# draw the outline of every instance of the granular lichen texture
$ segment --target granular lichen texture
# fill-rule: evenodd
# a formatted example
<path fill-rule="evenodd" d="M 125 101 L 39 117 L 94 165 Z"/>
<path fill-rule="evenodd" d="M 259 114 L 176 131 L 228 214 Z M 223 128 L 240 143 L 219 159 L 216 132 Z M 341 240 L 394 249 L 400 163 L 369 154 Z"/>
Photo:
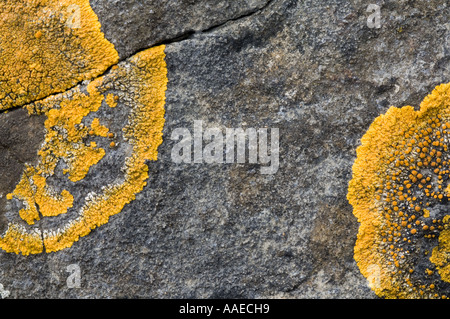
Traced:
<path fill-rule="evenodd" d="M 20 106 L 46 97 L 51 94 L 63 92 L 84 80 L 89 80 L 100 75 L 109 67 L 118 62 L 118 54 L 113 45 L 104 38 L 98 18 L 91 8 L 88 0 L 2 0 L 0 6 L 0 110 Z"/>
<path fill-rule="evenodd" d="M 360 226 L 354 250 L 354 257 L 362 273 L 368 280 L 371 287 L 378 296 L 386 298 L 447 298 L 450 294 L 450 208 L 449 204 L 450 192 L 450 84 L 440 84 L 422 102 L 418 111 L 409 105 L 401 108 L 392 107 L 384 114 L 375 119 L 361 140 L 361 144 L 357 149 L 357 157 L 353 167 L 353 177 L 349 184 L 348 199 L 359 222 Z"/>
<path fill-rule="evenodd" d="M 143 189 L 149 176 L 147 162 L 157 160 L 157 150 L 162 141 L 165 111 L 164 107 L 167 82 L 167 72 L 163 45 L 140 52 L 128 60 L 112 67 L 107 74 L 61 94 L 53 95 L 25 106 L 31 116 L 45 116 L 45 140 L 38 153 L 39 161 L 34 165 L 27 165 L 20 181 L 7 197 L 12 211 L 16 206 L 18 218 L 11 221 L 5 234 L 0 240 L 0 247 L 7 252 L 20 253 L 24 255 L 58 251 L 69 247 L 81 237 L 89 234 L 91 230 L 108 222 L 110 216 L 117 214 Z M 38 222 L 51 218 L 52 228 Z M 89 183 L 82 183 L 87 178 L 91 178 Z M 117 170 L 110 169 L 119 163 Z"/>

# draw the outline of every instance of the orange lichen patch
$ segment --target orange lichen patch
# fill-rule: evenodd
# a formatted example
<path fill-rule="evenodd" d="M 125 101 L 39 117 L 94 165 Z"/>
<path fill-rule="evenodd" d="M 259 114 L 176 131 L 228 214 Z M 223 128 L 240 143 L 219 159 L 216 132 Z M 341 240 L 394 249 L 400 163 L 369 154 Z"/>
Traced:
<path fill-rule="evenodd" d="M 17 199 L 23 201 L 26 207 L 41 206 L 39 200 L 39 189 L 49 190 L 48 178 L 53 176 L 62 162 L 67 168 L 63 170 L 75 187 L 105 155 L 106 151 L 88 138 L 99 137 L 108 138 L 109 129 L 101 124 L 101 118 L 96 117 L 86 126 L 84 122 L 88 115 L 98 112 L 109 93 L 109 89 L 117 83 L 126 88 L 124 101 L 114 99 L 119 105 L 114 109 L 120 109 L 120 103 L 130 109 L 127 123 L 123 128 L 124 143 L 128 143 L 131 150 L 126 159 L 121 171 L 125 173 L 120 183 L 113 183 L 104 186 L 100 192 L 86 194 L 85 203 L 78 212 L 78 216 L 56 229 L 43 229 L 42 234 L 42 244 L 47 252 L 54 252 L 69 247 L 81 237 L 87 235 L 91 230 L 108 222 L 109 217 L 120 212 L 124 206 L 135 199 L 135 195 L 143 189 L 149 176 L 146 161 L 157 160 L 157 150 L 162 141 L 162 132 L 164 124 L 165 93 L 167 85 L 167 71 L 165 62 L 164 45 L 141 52 L 124 63 L 112 68 L 110 73 L 89 83 L 85 91 L 78 87 L 64 94 L 56 95 L 27 106 L 29 113 L 48 116 L 45 125 L 47 133 L 43 147 L 39 152 L 40 163 L 25 172 L 21 181 L 8 199 Z M 49 201 L 44 216 L 58 216 L 68 210 L 71 196 L 69 191 L 60 193 L 55 202 Z M 11 243 L 4 238 L 0 240 L 0 247 L 6 247 L 5 250 L 27 254 L 41 252 L 31 247 L 23 247 L 16 249 L 9 247 Z M 27 221 L 36 220 L 39 216 L 30 211 L 20 215 Z M 28 231 L 21 234 L 28 237 Z"/>
<path fill-rule="evenodd" d="M 448 269 L 438 265 L 450 248 L 443 230 L 447 224 L 445 217 L 448 212 L 445 208 L 449 199 L 448 185 L 450 181 L 448 173 L 450 158 L 448 151 L 450 135 L 450 84 L 441 84 L 421 103 L 419 112 L 410 106 L 399 108 L 392 107 L 384 114 L 375 119 L 361 140 L 361 145 L 357 149 L 357 158 L 353 167 L 353 177 L 349 184 L 348 199 L 360 224 L 357 240 L 354 251 L 357 263 L 363 275 L 373 283 L 373 269 L 377 269 L 377 285 L 369 284 L 378 296 L 389 298 L 433 298 L 440 288 L 448 294 L 443 285 L 436 285 L 436 281 L 449 282 Z M 430 270 L 439 267 L 439 278 L 434 271 L 421 278 L 418 274 L 424 272 L 414 271 L 425 267 Z M 432 257 L 426 257 L 428 250 L 433 251 Z M 434 248 L 438 243 L 439 238 L 439 248 Z"/>
<path fill-rule="evenodd" d="M 107 127 L 100 124 L 100 120 L 97 118 L 96 118 L 92 121 L 91 126 L 90 136 L 91 135 L 95 135 L 104 137 L 108 136 L 109 130 Z"/>
<path fill-rule="evenodd" d="M 130 77 L 137 86 L 133 89 L 140 93 L 129 119 L 129 124 L 124 127 L 124 135 L 133 148 L 133 153 L 127 160 L 125 166 L 125 182 L 119 185 L 109 185 L 99 197 L 91 201 L 83 208 L 79 218 L 71 223 L 67 228 L 55 234 L 44 238 L 45 247 L 47 251 L 57 251 L 70 246 L 80 237 L 85 236 L 92 229 L 106 223 L 111 216 L 120 212 L 126 204 L 135 199 L 135 195 L 143 189 L 148 178 L 148 171 L 147 160 L 157 160 L 157 148 L 162 142 L 162 131 L 164 126 L 165 102 L 165 93 L 167 85 L 167 74 L 165 61 L 164 46 L 160 46 L 140 53 L 130 59 L 131 68 L 127 71 L 123 67 L 112 71 L 111 77 L 123 77 L 125 72 L 130 72 L 124 77 Z"/>
<path fill-rule="evenodd" d="M 45 125 L 47 133 L 44 146 L 39 152 L 41 159 L 39 170 L 45 175 L 52 175 L 58 163 L 59 159 L 64 159 L 68 167 L 63 173 L 69 174 L 69 178 L 73 183 L 82 180 L 86 175 L 91 167 L 97 164 L 105 155 L 105 151 L 97 146 L 95 142 L 85 145 L 84 140 L 89 133 L 88 129 L 82 125 L 82 121 L 89 113 L 97 111 L 99 109 L 104 98 L 95 88 L 97 82 L 93 81 L 88 86 L 88 94 L 82 93 L 78 87 L 71 91 L 71 96 L 65 95 L 52 96 L 42 102 L 38 102 L 27 108 L 38 114 L 45 114 L 47 118 Z M 108 129 L 102 126 L 95 119 L 91 125 L 91 129 L 97 135 L 103 136 Z M 52 108 L 54 104 L 58 104 L 60 108 Z"/>
<path fill-rule="evenodd" d="M 446 196 L 450 196 L 450 185 L 449 183 L 445 189 L 445 194 Z"/>
<path fill-rule="evenodd" d="M 117 106 L 117 102 L 119 98 L 119 97 L 112 94 L 108 94 L 105 100 L 108 106 L 112 108 L 116 107 Z"/>
<path fill-rule="evenodd" d="M 22 227 L 18 225 L 14 224 L 10 224 L 6 232 L 0 241 L 0 248 L 5 251 L 9 253 L 14 253 L 18 254 L 21 253 L 24 255 L 43 253 L 43 243 L 41 233 L 39 230 L 29 231 Z"/>
<path fill-rule="evenodd" d="M 69 174 L 68 178 L 73 182 L 81 181 L 87 174 L 90 168 L 99 162 L 105 156 L 105 151 L 92 142 L 86 146 L 84 140 L 88 133 L 86 128 L 82 124 L 82 120 L 90 113 L 98 110 L 103 100 L 103 95 L 94 89 L 89 88 L 90 94 L 81 93 L 78 87 L 69 94 L 55 95 L 29 106 L 29 110 L 35 113 L 47 116 L 45 123 L 46 133 L 44 144 L 38 153 L 40 160 L 36 167 L 28 167 L 24 173 L 21 180 L 17 185 L 11 196 L 23 201 L 26 208 L 19 211 L 20 217 L 29 224 L 33 224 L 35 220 L 39 220 L 39 213 L 43 216 L 56 216 L 66 213 L 73 203 L 73 197 L 67 190 L 63 190 L 60 195 L 50 195 L 45 177 L 54 175 L 56 168 L 61 159 L 65 162 L 68 168 L 63 170 L 64 174 Z M 97 133 L 104 130 L 99 124 L 93 123 Z M 60 107 L 54 108 L 54 104 Z"/>
<path fill-rule="evenodd" d="M 89 0 L 3 0 L 0 5 L 0 41 L 1 45 L 0 66 L 0 109 L 5 109 L 26 104 L 46 97 L 52 94 L 62 92 L 74 86 L 81 81 L 91 79 L 100 75 L 109 67 L 118 62 L 118 54 L 113 45 L 104 38 L 98 19 L 89 4 Z"/>
<path fill-rule="evenodd" d="M 73 204 L 73 196 L 66 190 L 64 190 L 58 195 L 50 193 L 44 177 L 36 173 L 36 170 L 32 167 L 27 167 L 21 180 L 16 187 L 15 191 L 10 195 L 19 199 L 25 203 L 26 208 L 19 211 L 19 216 L 29 224 L 34 224 L 34 220 L 40 220 L 39 213 L 43 216 L 56 216 L 67 212 L 67 211 Z"/>
<path fill-rule="evenodd" d="M 444 229 L 439 236 L 439 242 L 438 246 L 434 247 L 430 261 L 435 264 L 438 271 L 442 279 L 447 282 L 450 282 L 450 265 L 449 261 L 450 253 L 450 229 Z M 450 215 L 445 216 L 443 221 L 445 225 L 449 225 L 448 224 L 450 218 Z"/>

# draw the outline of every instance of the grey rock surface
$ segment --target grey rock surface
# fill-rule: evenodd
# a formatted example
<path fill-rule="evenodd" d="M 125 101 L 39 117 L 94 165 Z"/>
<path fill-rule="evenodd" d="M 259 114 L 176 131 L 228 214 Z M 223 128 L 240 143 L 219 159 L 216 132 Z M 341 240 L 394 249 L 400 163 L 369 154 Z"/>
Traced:
<path fill-rule="evenodd" d="M 102 30 L 107 38 L 114 44 L 121 58 L 129 57 L 130 55 L 139 51 L 174 38 L 184 38 L 191 34 L 202 31 L 240 17 L 252 14 L 267 4 L 269 0 L 240 0 L 234 1 L 218 0 L 183 0 L 179 1 L 165 0 L 145 0 L 141 1 L 127 0 L 114 0 L 110 1 L 98 0 L 91 0 L 90 2 L 102 25 Z"/>
<path fill-rule="evenodd" d="M 0 216 L 0 230 L 3 234 L 7 227 L 7 221 L 5 217 L 6 194 L 11 193 L 22 175 L 25 163 L 36 163 L 38 150 L 43 141 L 44 137 L 43 124 L 45 118 L 34 116 L 30 117 L 25 109 L 17 109 L 12 112 L 8 112 L 0 116 Z"/>
<path fill-rule="evenodd" d="M 214 2 L 170 1 L 119 2 L 94 0 L 92 6 L 99 16 L 107 38 L 117 46 L 122 58 L 154 44 L 165 43 L 169 82 L 166 94 L 166 124 L 158 161 L 149 163 L 150 178 L 144 191 L 119 214 L 68 249 L 55 253 L 27 257 L 0 252 L 0 281 L 12 298 L 376 298 L 353 260 L 353 249 L 359 225 L 346 199 L 347 187 L 360 138 L 375 118 L 391 106 L 418 105 L 437 84 L 449 82 L 450 40 L 449 8 L 445 0 L 423 2 L 403 1 L 376 1 L 381 9 L 381 28 L 369 28 L 367 8 L 373 1 L 299 1 L 291 0 Z M 261 164 L 178 164 L 173 162 L 171 152 L 177 142 L 170 139 L 176 128 L 193 130 L 194 120 L 202 120 L 204 127 L 235 128 L 278 128 L 280 133 L 280 165 L 276 174 L 260 174 Z M 81 271 L 81 288 L 67 288 L 67 265 L 77 264 Z M 0 129 L 2 141 L 12 125 Z M 24 132 L 33 131 L 34 124 L 24 124 Z M 0 114 L 0 118 L 20 112 L 16 109 L 9 114 Z M 3 172 L 0 178 L 14 179 Z M 23 161 L 30 160 L 25 150 Z"/>

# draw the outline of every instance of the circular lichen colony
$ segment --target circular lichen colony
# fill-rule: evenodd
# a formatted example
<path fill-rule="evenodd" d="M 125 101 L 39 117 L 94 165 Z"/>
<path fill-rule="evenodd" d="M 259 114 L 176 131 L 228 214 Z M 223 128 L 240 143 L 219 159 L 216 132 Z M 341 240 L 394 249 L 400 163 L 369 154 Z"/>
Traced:
<path fill-rule="evenodd" d="M 362 139 L 361 144 L 357 149 L 357 158 L 353 167 L 353 177 L 349 184 L 348 199 L 360 224 L 357 240 L 354 251 L 356 261 L 362 273 L 368 280 L 370 286 L 378 296 L 386 298 L 447 298 L 450 294 L 450 203 L 450 84 L 441 84 L 422 102 L 419 112 L 410 106 L 399 108 L 392 107 L 383 115 L 376 118 Z"/>
<path fill-rule="evenodd" d="M 113 66 L 108 73 L 83 85 L 78 86 L 65 93 L 52 96 L 25 106 L 31 116 L 45 116 L 45 140 L 38 153 L 38 162 L 33 165 L 26 165 L 21 179 L 12 193 L 7 195 L 9 224 L 5 233 L 0 236 L 0 249 L 7 252 L 25 255 L 54 252 L 71 247 L 80 238 L 89 234 L 93 229 L 107 223 L 110 217 L 121 212 L 124 207 L 135 199 L 136 194 L 140 193 L 146 185 L 149 177 L 148 162 L 158 160 L 158 146 L 162 143 L 165 109 L 165 93 L 168 81 L 164 50 L 166 46 L 158 46 L 140 52 L 129 59 Z"/>

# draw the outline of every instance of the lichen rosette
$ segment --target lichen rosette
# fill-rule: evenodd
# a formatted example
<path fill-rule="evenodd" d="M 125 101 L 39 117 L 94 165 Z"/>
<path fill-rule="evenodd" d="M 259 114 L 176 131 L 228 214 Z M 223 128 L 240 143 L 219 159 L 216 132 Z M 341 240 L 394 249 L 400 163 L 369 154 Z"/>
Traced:
<path fill-rule="evenodd" d="M 447 298 L 450 293 L 450 265 L 447 260 L 450 255 L 450 206 L 448 202 L 450 197 L 450 155 L 448 149 L 450 133 L 450 84 L 440 84 L 422 102 L 418 111 L 411 106 L 389 108 L 387 112 L 375 119 L 361 140 L 361 145 L 356 149 L 357 157 L 353 166 L 353 175 L 350 182 L 347 196 L 360 225 L 356 243 L 354 249 L 354 256 L 362 274 L 369 280 L 369 285 L 378 296 L 386 298 Z"/>

